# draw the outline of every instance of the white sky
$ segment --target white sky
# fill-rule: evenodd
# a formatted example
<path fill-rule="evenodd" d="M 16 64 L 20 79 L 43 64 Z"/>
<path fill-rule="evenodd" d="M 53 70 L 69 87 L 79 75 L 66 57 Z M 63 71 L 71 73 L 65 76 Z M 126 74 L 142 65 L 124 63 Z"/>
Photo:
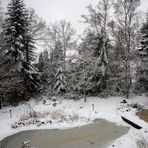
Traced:
<path fill-rule="evenodd" d="M 27 7 L 31 7 L 35 9 L 38 15 L 44 19 L 47 23 L 52 22 L 54 22 L 61 19 L 66 19 L 64 20 L 70 21 L 74 28 L 78 30 L 78 32 L 82 32 L 84 26 L 83 23 L 80 23 L 82 14 L 86 14 L 87 12 L 86 5 L 87 7 L 89 3 L 96 5 L 98 1 L 99 0 L 25 0 Z M 148 10 L 148 0 L 142 0 L 142 2 L 141 9 L 145 11 L 146 10 Z M 5 7 L 10 0 L 1 0 L 4 7 Z"/>

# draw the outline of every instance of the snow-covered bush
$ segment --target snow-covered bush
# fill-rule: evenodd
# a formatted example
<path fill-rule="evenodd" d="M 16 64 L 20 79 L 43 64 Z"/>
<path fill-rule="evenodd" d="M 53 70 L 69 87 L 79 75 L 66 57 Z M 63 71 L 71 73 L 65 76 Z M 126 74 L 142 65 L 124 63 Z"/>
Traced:
<path fill-rule="evenodd" d="M 148 148 L 148 142 L 144 139 L 142 140 L 137 140 L 137 144 L 138 148 Z"/>
<path fill-rule="evenodd" d="M 64 97 L 65 99 L 72 100 L 79 100 L 81 97 L 79 95 L 71 93 L 67 93 Z"/>
<path fill-rule="evenodd" d="M 148 140 L 146 138 L 142 137 L 136 141 L 137 147 L 138 148 L 148 148 Z"/>
<path fill-rule="evenodd" d="M 61 122 L 69 122 L 67 123 L 75 122 L 79 120 L 85 120 L 85 118 L 79 116 L 77 113 L 73 112 L 68 114 L 64 112 L 61 110 L 55 110 L 51 111 L 47 111 L 40 113 L 42 112 L 32 111 L 30 115 L 30 113 L 26 115 L 21 116 L 21 118 L 10 126 L 13 128 L 17 128 L 19 127 L 33 125 L 40 126 L 44 124 L 52 124 L 52 122 L 58 123 Z"/>
<path fill-rule="evenodd" d="M 129 104 L 129 106 L 138 110 L 138 111 L 142 111 L 140 110 L 144 109 L 144 106 L 137 103 L 133 103 L 135 104 Z"/>

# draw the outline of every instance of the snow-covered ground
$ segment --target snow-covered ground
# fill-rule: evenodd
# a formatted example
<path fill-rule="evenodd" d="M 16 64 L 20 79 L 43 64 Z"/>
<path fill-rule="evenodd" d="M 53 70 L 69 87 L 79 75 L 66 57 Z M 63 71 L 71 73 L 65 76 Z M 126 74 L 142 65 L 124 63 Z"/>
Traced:
<path fill-rule="evenodd" d="M 72 128 L 85 125 L 91 123 L 98 118 L 105 119 L 114 123 L 125 126 L 129 126 L 121 119 L 121 115 L 122 116 L 126 117 L 132 121 L 142 126 L 144 128 L 141 130 L 137 130 L 131 127 L 130 128 L 129 132 L 125 135 L 121 137 L 108 146 L 109 148 L 113 147 L 117 148 L 147 148 L 148 144 L 144 147 L 144 144 L 148 142 L 148 124 L 142 120 L 136 115 L 137 109 L 134 108 L 128 105 L 127 104 L 135 104 L 137 103 L 145 108 L 148 108 L 148 98 L 144 96 L 141 96 L 129 99 L 125 105 L 123 102 L 122 104 L 123 98 L 118 97 L 114 97 L 105 99 L 93 97 L 87 98 L 87 102 L 84 102 L 84 99 L 78 100 L 78 101 L 53 98 L 52 102 L 46 98 L 48 97 L 43 96 L 41 101 L 32 100 L 25 104 L 21 104 L 16 107 L 7 107 L 0 110 L 0 141 L 7 136 L 21 131 L 33 129 L 63 129 Z M 10 109 L 12 114 L 12 119 L 10 113 Z"/>

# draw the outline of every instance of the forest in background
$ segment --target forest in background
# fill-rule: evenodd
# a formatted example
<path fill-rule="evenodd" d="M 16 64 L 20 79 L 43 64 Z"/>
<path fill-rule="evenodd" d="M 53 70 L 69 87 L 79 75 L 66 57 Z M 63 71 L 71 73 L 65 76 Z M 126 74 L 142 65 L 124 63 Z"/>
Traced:
<path fill-rule="evenodd" d="M 26 7 L 23 0 L 11 0 L 7 7 L 7 10 L 6 14 L 0 6 L 0 103 L 4 105 L 17 103 L 37 96 L 41 94 L 46 93 L 51 96 L 62 96 L 68 99 L 78 99 L 83 96 L 86 102 L 86 96 L 97 96 L 101 97 L 116 96 L 120 96 L 128 98 L 132 95 L 147 94 L 148 92 L 148 15 L 139 11 L 140 0 L 116 0 L 113 2 L 110 0 L 100 0 L 94 8 L 91 4 L 87 6 L 88 14 L 82 14 L 82 21 L 87 27 L 84 32 L 80 35 L 77 34 L 71 23 L 64 20 L 60 20 L 54 23 L 48 24 L 41 18 L 36 13 L 34 9 L 30 9 Z M 41 46 L 43 50 L 38 52 Z"/>

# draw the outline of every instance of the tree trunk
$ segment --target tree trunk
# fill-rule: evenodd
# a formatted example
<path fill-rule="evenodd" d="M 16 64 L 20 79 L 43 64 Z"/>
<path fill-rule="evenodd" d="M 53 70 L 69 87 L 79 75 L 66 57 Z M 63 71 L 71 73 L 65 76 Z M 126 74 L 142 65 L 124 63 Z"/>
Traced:
<path fill-rule="evenodd" d="M 0 98 L 0 109 L 2 109 L 2 98 Z M 2 97 L 2 96 L 1 95 L 1 97 Z"/>

